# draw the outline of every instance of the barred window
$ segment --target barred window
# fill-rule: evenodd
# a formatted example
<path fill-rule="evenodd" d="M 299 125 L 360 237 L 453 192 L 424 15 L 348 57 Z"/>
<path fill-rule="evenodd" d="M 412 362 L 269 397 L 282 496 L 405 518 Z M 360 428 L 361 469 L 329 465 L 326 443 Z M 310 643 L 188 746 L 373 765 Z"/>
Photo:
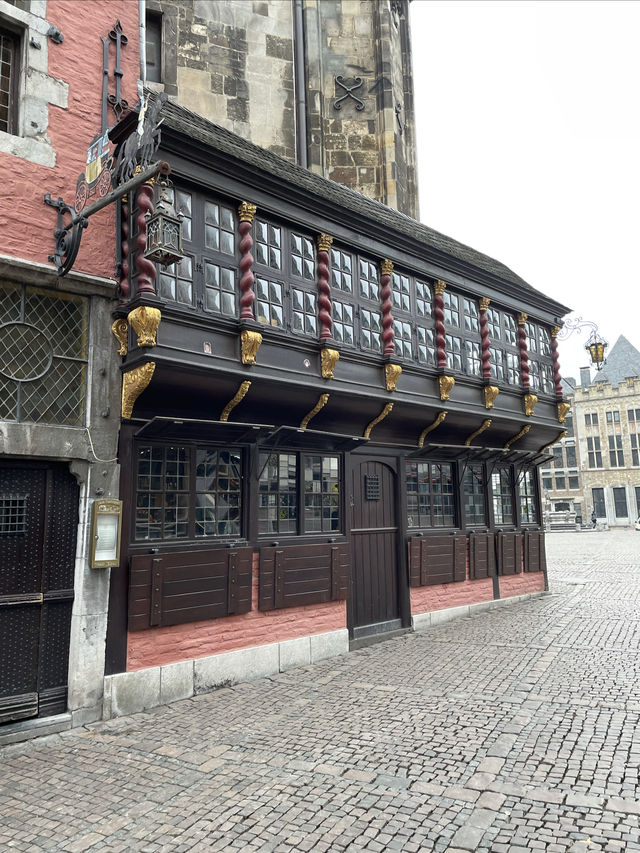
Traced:
<path fill-rule="evenodd" d="M 455 523 L 453 466 L 449 463 L 435 463 L 406 461 L 406 472 L 408 524 L 409 528 L 432 527 L 453 527 Z"/>
<path fill-rule="evenodd" d="M 12 494 L 0 496 L 0 535 L 4 536 L 21 535 L 27 533 L 27 501 L 28 495 L 19 495 Z"/>
<path fill-rule="evenodd" d="M 13 421 L 50 423 L 60 425 L 83 426 L 85 418 L 89 302 L 85 297 L 0 281 L 0 418 Z"/>

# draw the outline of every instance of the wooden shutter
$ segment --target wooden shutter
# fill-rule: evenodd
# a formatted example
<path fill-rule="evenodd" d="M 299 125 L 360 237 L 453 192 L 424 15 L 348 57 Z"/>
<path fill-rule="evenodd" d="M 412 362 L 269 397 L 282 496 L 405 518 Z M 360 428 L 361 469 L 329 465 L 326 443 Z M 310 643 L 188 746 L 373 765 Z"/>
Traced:
<path fill-rule="evenodd" d="M 305 545 L 286 545 L 279 547 L 260 548 L 259 599 L 259 610 L 266 610 L 322 603 L 334 600 L 346 600 L 348 593 L 348 577 L 350 558 L 348 543 Z"/>
<path fill-rule="evenodd" d="M 522 537 L 520 533 L 510 532 L 506 532 L 496 534 L 498 565 L 498 575 L 513 575 L 522 572 Z"/>
<path fill-rule="evenodd" d="M 466 535 L 444 535 L 439 536 L 413 537 L 409 543 L 409 575 L 410 585 L 415 587 L 466 580 Z"/>
<path fill-rule="evenodd" d="M 129 596 L 129 630 L 138 630 L 153 626 L 166 626 L 249 612 L 251 608 L 251 574 L 253 550 L 249 547 L 152 555 L 136 555 L 131 557 Z"/>
<path fill-rule="evenodd" d="M 524 538 L 524 571 L 529 572 L 545 571 L 546 567 L 545 538 L 543 531 L 525 531 Z"/>
<path fill-rule="evenodd" d="M 472 532 L 469 537 L 469 574 L 471 579 L 479 579 L 493 576 L 495 572 L 495 557 L 494 536 L 490 533 L 480 533 Z"/>

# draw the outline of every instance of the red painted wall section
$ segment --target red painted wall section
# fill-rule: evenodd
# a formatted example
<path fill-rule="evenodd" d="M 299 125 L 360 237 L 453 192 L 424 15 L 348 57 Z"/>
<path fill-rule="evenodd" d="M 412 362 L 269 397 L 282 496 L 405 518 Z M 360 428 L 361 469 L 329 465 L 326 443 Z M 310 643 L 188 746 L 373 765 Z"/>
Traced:
<path fill-rule="evenodd" d="M 87 147 L 101 125 L 102 47 L 100 36 L 106 36 L 119 18 L 129 42 L 121 51 L 122 95 L 134 107 L 137 102 L 137 82 L 139 74 L 138 27 L 138 4 L 129 0 L 47 0 L 47 20 L 64 34 L 64 42 L 58 45 L 48 40 L 49 74 L 69 85 L 68 109 L 49 105 L 48 136 L 56 150 L 56 166 L 50 167 L 35 164 L 12 155 L 0 153 L 0 169 L 3 180 L 3 195 L 12 201 L 0 207 L 0 253 L 47 264 L 55 246 L 53 232 L 56 225 L 56 210 L 43 204 L 43 195 L 49 192 L 54 199 L 60 197 L 73 206 L 77 177 L 85 171 Z M 113 277 L 115 272 L 115 209 L 113 205 L 91 217 L 82 239 L 82 247 L 73 269 L 100 276 Z M 115 124 L 115 115 L 109 106 L 108 125 Z M 114 65 L 115 49 L 110 47 L 111 70 Z M 15 228 L 16 215 L 23 227 Z M 114 91 L 111 76 L 109 92 Z"/>
<path fill-rule="evenodd" d="M 545 585 L 544 572 L 524 572 L 517 575 L 499 577 L 501 598 L 506 598 L 536 592 L 544 591 Z"/>
<path fill-rule="evenodd" d="M 263 612 L 258 610 L 258 576 L 259 556 L 255 553 L 253 568 L 252 610 L 246 614 L 205 621 L 129 633 L 127 647 L 127 672 L 139 669 L 203 657 L 229 651 L 262 645 L 346 628 L 346 601 L 337 601 L 316 605 Z"/>
<path fill-rule="evenodd" d="M 414 587 L 410 589 L 412 615 L 471 604 L 493 600 L 493 587 L 491 578 L 475 580 L 467 580 L 460 582 L 420 587 Z"/>

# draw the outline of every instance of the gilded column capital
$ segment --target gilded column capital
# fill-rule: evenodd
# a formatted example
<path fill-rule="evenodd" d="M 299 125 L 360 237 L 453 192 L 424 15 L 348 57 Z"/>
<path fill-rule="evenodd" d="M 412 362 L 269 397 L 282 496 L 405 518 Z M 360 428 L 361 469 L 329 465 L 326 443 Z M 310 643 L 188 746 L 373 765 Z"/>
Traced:
<path fill-rule="evenodd" d="M 128 371 L 123 374 L 122 386 L 121 413 L 123 419 L 127 419 L 131 417 L 133 408 L 136 401 L 149 384 L 153 376 L 156 366 L 155 362 L 147 362 L 147 363 Z"/>
<path fill-rule="evenodd" d="M 239 222 L 248 222 L 252 223 L 257 209 L 257 205 L 244 201 L 238 206 Z"/>
<path fill-rule="evenodd" d="M 479 302 L 479 306 L 480 310 L 486 310 L 489 308 L 491 300 L 490 299 L 485 297 L 486 298 L 481 298 Z"/>
<path fill-rule="evenodd" d="M 559 333 L 561 329 L 561 327 L 557 326 L 553 326 L 551 329 L 551 336 L 552 338 L 556 338 Z"/>
<path fill-rule="evenodd" d="M 331 248 L 334 238 L 326 233 L 322 232 L 317 237 L 317 245 L 319 251 L 326 251 L 328 252 Z"/>
<path fill-rule="evenodd" d="M 394 265 L 392 261 L 388 259 L 381 260 L 381 269 L 382 275 L 391 275 L 394 269 Z"/>
<path fill-rule="evenodd" d="M 154 347 L 156 344 L 156 338 L 157 332 L 161 319 L 161 313 L 159 309 L 150 307 L 145 305 L 140 305 L 128 314 L 128 321 L 137 335 L 137 343 L 139 347 Z"/>
<path fill-rule="evenodd" d="M 435 294 L 439 295 L 443 294 L 446 288 L 446 283 L 442 280 L 437 280 L 434 284 L 434 290 Z"/>
<path fill-rule="evenodd" d="M 524 325 L 527 321 L 528 317 L 527 313 L 523 312 L 522 312 L 517 315 L 517 319 L 518 325 Z"/>

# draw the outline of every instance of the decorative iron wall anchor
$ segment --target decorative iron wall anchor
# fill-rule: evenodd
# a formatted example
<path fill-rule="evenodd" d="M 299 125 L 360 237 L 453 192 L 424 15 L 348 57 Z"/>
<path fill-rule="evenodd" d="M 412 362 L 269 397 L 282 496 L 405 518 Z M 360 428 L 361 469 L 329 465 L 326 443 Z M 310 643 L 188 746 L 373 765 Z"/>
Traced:
<path fill-rule="evenodd" d="M 353 78 L 355 82 L 350 87 L 346 84 L 342 75 L 338 75 L 335 79 L 336 84 L 344 90 L 345 94 L 335 100 L 333 105 L 334 109 L 338 111 L 342 109 L 342 101 L 351 98 L 356 102 L 356 111 L 363 111 L 365 107 L 365 102 L 353 94 L 354 90 L 359 89 L 363 84 L 363 79 L 360 77 Z"/>
<path fill-rule="evenodd" d="M 114 70 L 115 84 L 115 94 L 108 95 L 107 100 L 112 107 L 116 116 L 116 121 L 118 121 L 129 106 L 127 100 L 122 98 L 121 91 L 121 85 L 123 74 L 120 62 L 121 58 L 121 48 L 128 44 L 128 38 L 124 33 L 121 24 L 117 19 L 115 26 L 110 30 L 108 35 L 110 40 L 115 42 L 116 48 L 115 66 Z M 103 44 L 106 44 L 106 39 L 103 38 Z"/>

